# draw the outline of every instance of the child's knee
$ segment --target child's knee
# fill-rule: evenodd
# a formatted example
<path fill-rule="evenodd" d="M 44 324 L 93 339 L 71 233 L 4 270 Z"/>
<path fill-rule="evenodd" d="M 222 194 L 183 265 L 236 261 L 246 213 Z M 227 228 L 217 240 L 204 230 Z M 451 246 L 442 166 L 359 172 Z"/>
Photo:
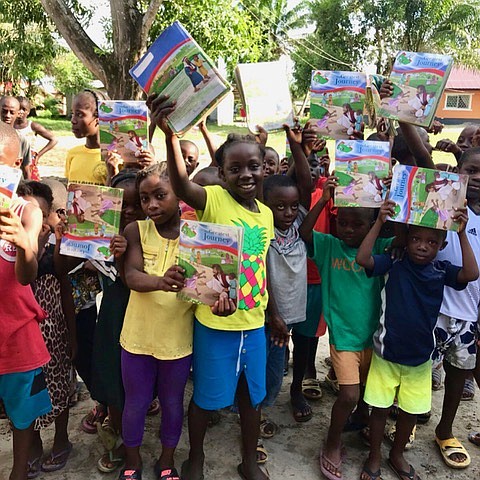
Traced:
<path fill-rule="evenodd" d="M 360 390 L 359 386 L 342 386 L 341 384 L 338 396 L 337 401 L 341 404 L 352 409 L 358 404 L 360 397 Z"/>

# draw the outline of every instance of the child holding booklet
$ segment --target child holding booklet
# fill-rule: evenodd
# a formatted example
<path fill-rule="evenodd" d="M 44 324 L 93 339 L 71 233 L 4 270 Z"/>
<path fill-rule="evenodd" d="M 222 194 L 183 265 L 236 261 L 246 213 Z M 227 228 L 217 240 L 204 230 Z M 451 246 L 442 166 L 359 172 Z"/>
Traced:
<path fill-rule="evenodd" d="M 381 311 L 380 293 L 384 283 L 381 278 L 368 278 L 363 268 L 355 263 L 355 256 L 360 245 L 368 233 L 373 219 L 373 210 L 364 208 L 339 208 L 336 225 L 338 237 L 313 231 L 318 216 L 331 198 L 332 188 L 337 185 L 337 177 L 329 177 L 325 185 L 322 197 L 309 213 L 300 228 L 300 234 L 307 244 L 309 256 L 315 261 L 322 279 L 321 287 L 324 317 L 329 329 L 330 353 L 339 386 L 339 393 L 332 409 L 330 425 L 327 438 L 320 454 L 320 468 L 323 475 L 330 480 L 338 480 L 342 478 L 342 451 L 341 434 L 353 409 L 357 405 L 370 363 L 373 332 L 377 329 Z M 392 239 L 379 239 L 375 242 L 374 251 L 379 254 L 392 245 Z M 348 284 L 348 294 L 340 287 Z"/>
<path fill-rule="evenodd" d="M 131 290 L 122 330 L 120 335 L 122 375 L 125 392 L 125 402 L 122 420 L 122 430 L 126 454 L 125 467 L 120 473 L 119 480 L 141 480 L 142 461 L 140 453 L 147 411 L 153 397 L 153 392 L 157 391 L 162 411 L 161 433 L 162 452 L 155 466 L 156 477 L 178 480 L 179 476 L 174 466 L 174 453 L 181 434 L 183 418 L 183 398 L 185 385 L 190 371 L 193 334 L 193 312 L 194 304 L 178 300 L 175 294 L 184 286 L 183 270 L 175 264 L 178 254 L 180 217 L 177 198 L 173 191 L 163 162 L 138 172 L 136 184 L 142 209 L 148 219 L 131 223 L 123 230 L 127 245 L 124 265 L 126 286 Z M 212 314 L 230 314 L 233 302 L 218 300 L 211 310 Z"/>
<path fill-rule="evenodd" d="M 209 411 L 232 405 L 237 396 L 242 432 L 243 461 L 237 468 L 241 478 L 264 480 L 268 478 L 259 468 L 256 462 L 256 446 L 258 437 L 261 411 L 259 407 L 265 396 L 266 350 L 264 324 L 268 298 L 266 287 L 265 262 L 269 244 L 274 235 L 272 212 L 257 199 L 263 184 L 263 166 L 264 148 L 250 136 L 229 135 L 227 141 L 215 152 L 220 175 L 226 185 L 225 189 L 220 186 L 202 187 L 189 181 L 178 140 L 168 125 L 165 117 L 175 110 L 175 102 L 169 102 L 166 96 L 151 96 L 148 101 L 152 109 L 152 115 L 166 135 L 167 157 L 170 177 L 175 193 L 183 200 L 197 210 L 198 220 L 244 227 L 244 243 L 238 293 L 238 309 L 231 317 L 220 319 L 213 317 L 208 306 L 198 305 L 196 312 L 193 367 L 194 377 L 194 393 L 189 409 L 190 456 L 182 468 L 182 479 L 187 480 L 200 480 L 203 476 L 204 455 L 203 444 L 209 418 Z M 288 333 L 286 327 L 274 310 L 273 304 L 268 306 L 273 310 L 269 322 L 272 337 L 281 345 L 288 339 Z"/>
<path fill-rule="evenodd" d="M 13 425 L 13 466 L 9 480 L 26 480 L 28 459 L 33 433 L 33 423 L 35 419 L 51 410 L 51 405 L 42 368 L 50 359 L 38 323 L 44 319 L 46 315 L 35 300 L 30 284 L 36 279 L 38 268 L 38 240 L 42 227 L 42 213 L 39 208 L 21 198 L 14 202 L 11 209 L 0 209 L 0 308 L 0 329 L 1 333 L 0 354 L 0 397 L 3 401 L 6 413 Z M 0 122 L 0 164 L 19 169 L 21 162 L 19 137 L 13 128 L 5 123 Z"/>
<path fill-rule="evenodd" d="M 357 263 L 364 268 L 368 278 L 388 276 L 385 288 L 386 296 L 386 307 L 383 320 L 374 336 L 374 351 L 371 366 L 368 375 L 364 400 L 373 407 L 370 419 L 370 454 L 362 469 L 361 480 L 374 480 L 380 477 L 381 446 L 387 416 L 396 397 L 399 411 L 397 419 L 395 437 L 388 461 L 390 467 L 399 478 L 419 478 L 413 466 L 408 464 L 403 455 L 404 450 L 416 421 L 416 416 L 431 409 L 431 355 L 435 346 L 433 333 L 442 301 L 444 285 L 459 290 L 465 289 L 467 283 L 478 279 L 478 269 L 474 254 L 465 231 L 467 220 L 466 209 L 459 209 L 454 215 L 454 220 L 459 223 L 458 237 L 461 250 L 461 266 L 454 266 L 448 261 L 436 260 L 437 253 L 445 246 L 446 231 L 410 225 L 408 231 L 405 257 L 397 262 L 388 253 L 371 254 L 387 216 L 393 216 L 395 203 L 388 200 L 382 205 L 376 222 L 359 247 L 356 259 Z"/>

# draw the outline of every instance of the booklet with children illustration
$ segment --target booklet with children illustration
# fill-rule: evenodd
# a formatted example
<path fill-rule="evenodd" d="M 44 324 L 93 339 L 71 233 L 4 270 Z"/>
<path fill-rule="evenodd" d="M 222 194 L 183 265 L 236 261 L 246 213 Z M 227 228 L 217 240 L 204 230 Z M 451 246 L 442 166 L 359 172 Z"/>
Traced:
<path fill-rule="evenodd" d="M 363 138 L 364 124 L 363 120 L 366 82 L 366 74 L 355 72 L 312 70 L 310 93 L 311 97 L 310 108 L 310 115 L 314 128 L 318 129 L 319 134 L 339 139 Z"/>
<path fill-rule="evenodd" d="M 335 197 L 334 202 L 336 206 L 361 207 L 380 207 L 387 189 L 383 181 L 389 175 L 390 167 L 390 142 L 354 140 L 337 140 L 335 151 L 335 174 L 338 178 L 338 186 L 335 191 Z"/>
<path fill-rule="evenodd" d="M 13 198 L 14 197 L 19 183 L 22 177 L 22 173 L 21 169 L 12 168 L 5 165 L 0 165 L 0 208 L 10 208 Z"/>
<path fill-rule="evenodd" d="M 426 127 L 430 126 L 434 119 L 435 113 L 453 65 L 452 56 L 439 54 L 407 52 L 403 51 L 397 55 L 389 77 L 393 84 L 393 95 L 380 100 L 378 82 L 372 81 L 372 93 L 377 116 L 394 119 L 404 122 Z"/>
<path fill-rule="evenodd" d="M 230 226 L 187 220 L 180 221 L 179 259 L 178 264 L 185 269 L 185 287 L 178 294 L 179 298 L 196 303 L 212 305 L 221 297 L 230 298 L 236 303 L 239 289 L 239 276 L 241 256 L 243 241 L 243 228 Z"/>
<path fill-rule="evenodd" d="M 273 131 L 283 129 L 283 124 L 294 125 L 294 113 L 285 64 L 279 61 L 273 62 L 263 62 L 252 64 L 238 64 L 235 70 L 235 78 L 246 113 L 247 128 L 254 134 L 258 133 L 257 124 L 269 131 Z"/>
<path fill-rule="evenodd" d="M 202 117 L 210 113 L 232 88 L 221 76 L 215 67 L 213 62 L 189 34 L 180 22 L 175 21 L 171 26 L 165 29 L 135 66 L 130 69 L 130 74 L 139 84 L 147 95 L 153 93 L 169 95 L 169 100 L 176 101 L 175 111 L 168 116 L 169 123 L 174 132 L 180 135 L 198 123 Z"/>
<path fill-rule="evenodd" d="M 68 187 L 67 208 L 67 230 L 62 239 L 60 253 L 65 255 L 88 259 L 107 261 L 112 261 L 113 257 L 109 248 L 111 238 L 119 232 L 123 193 L 123 189 L 112 188 L 103 186 L 70 183 Z"/>
<path fill-rule="evenodd" d="M 468 180 L 468 176 L 455 173 L 423 168 L 404 165 L 397 165 L 394 170 L 389 198 L 396 203 L 395 216 L 390 219 L 397 222 L 423 226 L 432 228 L 457 231 L 459 225 L 451 220 L 455 209 L 463 207 L 465 203 Z"/>
<path fill-rule="evenodd" d="M 148 126 L 149 120 L 148 109 L 144 101 L 107 100 L 98 102 L 98 112 L 101 152 L 104 159 L 108 151 L 114 151 L 122 157 L 124 164 L 137 164 L 137 158 L 141 151 L 148 149 Z"/>

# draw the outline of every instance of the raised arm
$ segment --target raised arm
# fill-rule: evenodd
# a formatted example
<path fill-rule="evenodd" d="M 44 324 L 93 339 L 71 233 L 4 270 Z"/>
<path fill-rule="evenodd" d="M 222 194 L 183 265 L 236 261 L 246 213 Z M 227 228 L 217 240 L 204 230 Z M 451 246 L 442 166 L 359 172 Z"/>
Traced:
<path fill-rule="evenodd" d="M 49 130 L 44 127 L 40 124 L 36 122 L 32 122 L 31 125 L 32 130 L 38 135 L 49 141 L 37 154 L 37 160 L 47 152 L 52 149 L 57 145 L 58 141 L 53 133 Z"/>
<path fill-rule="evenodd" d="M 460 283 L 467 283 L 476 280 L 479 276 L 479 272 L 477 262 L 465 231 L 468 219 L 467 208 L 457 209 L 452 218 L 459 224 L 458 234 L 462 253 L 462 267 L 457 276 L 457 281 Z"/>
<path fill-rule="evenodd" d="M 27 285 L 31 283 L 36 279 L 38 268 L 38 262 L 37 258 L 38 250 L 38 240 L 42 227 L 42 214 L 41 210 L 31 204 L 27 204 L 24 208 L 22 219 L 12 210 L 6 209 L 0 209 L 0 238 L 15 245 L 17 251 L 15 265 L 15 272 L 18 282 L 23 285 Z"/>
<path fill-rule="evenodd" d="M 198 125 L 201 133 L 207 146 L 210 155 L 211 161 L 210 166 L 218 167 L 217 163 L 216 165 L 215 154 L 217 148 L 214 141 L 212 136 L 207 127 L 207 118 L 204 116 Z"/>
<path fill-rule="evenodd" d="M 330 176 L 327 180 L 324 186 L 323 194 L 319 201 L 312 208 L 303 221 L 299 229 L 300 236 L 307 244 L 311 244 L 313 240 L 313 230 L 318 217 L 327 203 L 329 202 L 332 196 L 333 190 L 338 185 L 338 179 L 334 176 Z"/>
<path fill-rule="evenodd" d="M 170 102 L 165 95 L 160 96 L 152 95 L 147 99 L 147 104 L 151 110 L 151 120 L 164 132 L 165 136 L 167 155 L 167 161 L 169 177 L 174 191 L 177 196 L 193 208 L 197 210 L 204 210 L 206 205 L 206 192 L 203 187 L 190 181 L 182 155 L 178 138 L 171 129 L 166 119 L 175 109 L 175 102 Z"/>
<path fill-rule="evenodd" d="M 310 207 L 312 187 L 312 179 L 308 162 L 302 147 L 302 132 L 300 128 L 291 129 L 286 123 L 284 127 L 290 146 L 294 162 L 295 174 L 298 190 L 299 190 L 300 204 L 308 210 Z"/>
<path fill-rule="evenodd" d="M 393 215 L 394 213 L 395 202 L 387 199 L 382 205 L 380 209 L 379 214 L 376 221 L 362 242 L 358 250 L 356 257 L 356 263 L 368 270 L 373 270 L 374 266 L 374 260 L 372 254 L 375 243 L 379 235 L 383 225 L 387 219 L 387 217 Z"/>
<path fill-rule="evenodd" d="M 406 143 L 416 161 L 417 166 L 426 168 L 435 169 L 435 166 L 430 151 L 426 148 L 425 143 L 421 137 L 416 127 L 413 125 L 402 122 L 398 122 Z"/>
<path fill-rule="evenodd" d="M 183 269 L 176 265 L 169 268 L 164 276 L 160 276 L 150 275 L 144 272 L 143 252 L 142 251 L 138 225 L 136 222 L 130 224 L 125 228 L 124 235 L 127 241 L 127 246 L 124 265 L 125 281 L 127 287 L 138 292 L 149 292 L 161 290 L 172 292 L 178 292 L 184 285 Z"/>

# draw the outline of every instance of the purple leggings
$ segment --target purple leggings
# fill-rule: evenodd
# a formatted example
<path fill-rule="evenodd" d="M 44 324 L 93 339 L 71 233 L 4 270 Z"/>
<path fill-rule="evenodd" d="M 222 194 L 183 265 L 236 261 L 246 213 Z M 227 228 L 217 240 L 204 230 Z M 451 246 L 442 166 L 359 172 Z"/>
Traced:
<path fill-rule="evenodd" d="M 122 375 L 125 393 L 125 403 L 123 411 L 122 426 L 123 440 L 126 447 L 141 447 L 147 411 L 156 390 L 161 406 L 161 444 L 167 448 L 175 448 L 180 438 L 183 420 L 183 405 L 184 391 L 191 365 L 191 355 L 177 360 L 160 360 L 148 355 L 131 354 L 122 348 L 121 358 Z"/>

